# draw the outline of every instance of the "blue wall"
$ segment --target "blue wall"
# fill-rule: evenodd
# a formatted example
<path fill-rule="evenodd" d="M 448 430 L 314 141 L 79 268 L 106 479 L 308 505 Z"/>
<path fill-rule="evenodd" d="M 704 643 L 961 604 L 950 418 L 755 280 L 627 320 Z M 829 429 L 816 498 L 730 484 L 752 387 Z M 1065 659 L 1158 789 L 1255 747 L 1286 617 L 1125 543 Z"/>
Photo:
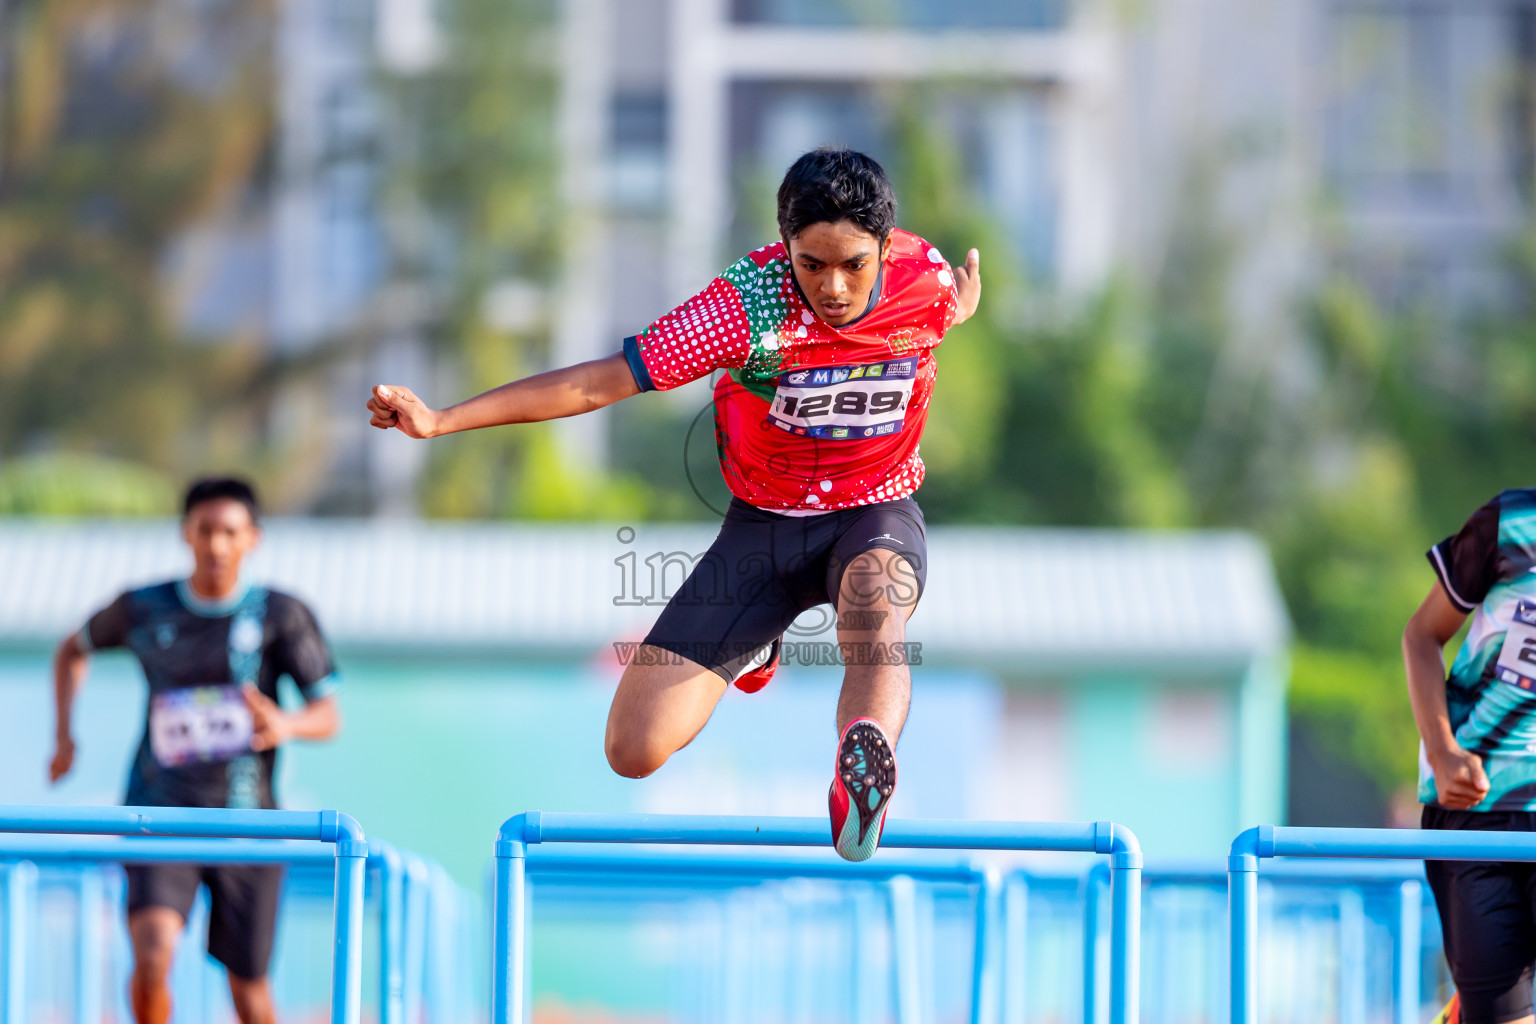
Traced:
<path fill-rule="evenodd" d="M 833 749 L 838 670 L 788 667 L 759 695 L 730 691 L 700 738 L 653 777 L 639 782 L 614 776 L 603 757 L 601 741 L 616 675 L 599 664 L 535 664 L 516 660 L 382 659 L 342 651 L 344 731 L 332 744 L 295 744 L 283 756 L 278 783 L 285 807 L 339 807 L 356 815 L 369 831 L 438 859 L 464 884 L 478 888 L 499 822 L 529 808 L 823 815 Z M 917 671 L 913 712 L 901 745 L 901 779 L 894 812 L 900 816 L 1112 818 L 1132 826 L 1149 849 L 1164 857 L 1218 856 L 1240 827 L 1237 788 L 1237 687 L 1210 680 L 1181 688 L 1127 676 L 1103 675 L 1006 690 L 987 674 L 925 668 Z M 99 654 L 77 708 L 78 767 L 64 784 L 50 789 L 44 776 L 52 738 L 52 702 L 47 653 L 41 650 L 0 655 L 0 802 L 116 803 L 142 726 L 143 684 L 137 665 L 122 652 Z"/>

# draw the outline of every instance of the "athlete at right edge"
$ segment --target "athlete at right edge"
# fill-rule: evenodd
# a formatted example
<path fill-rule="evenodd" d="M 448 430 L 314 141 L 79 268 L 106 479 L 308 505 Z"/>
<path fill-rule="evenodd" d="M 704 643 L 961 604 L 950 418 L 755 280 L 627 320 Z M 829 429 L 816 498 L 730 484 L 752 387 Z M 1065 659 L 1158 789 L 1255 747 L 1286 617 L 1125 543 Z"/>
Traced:
<path fill-rule="evenodd" d="M 936 375 L 933 351 L 949 328 L 972 316 L 980 300 L 979 255 L 972 249 L 963 267 L 953 271 L 935 247 L 895 226 L 896 196 L 877 162 L 850 150 L 822 149 L 804 155 L 789 169 L 778 192 L 779 240 L 743 257 L 690 301 L 626 340 L 613 356 L 515 381 L 445 410 L 430 409 L 405 387 L 378 385 L 368 403 L 373 426 L 423 438 L 461 430 L 545 420 L 588 412 L 644 391 L 671 389 L 722 369 L 713 397 L 721 469 L 733 496 L 718 537 L 673 598 L 623 673 L 609 713 L 605 752 L 616 773 L 635 778 L 649 776 L 700 731 L 730 684 L 750 693 L 762 688 L 778 665 L 782 635 L 801 612 L 829 601 L 836 609 L 846 672 L 836 715 L 839 738 L 829 799 L 833 845 L 848 860 L 864 860 L 876 851 L 896 779 L 895 749 L 911 700 L 904 627 L 926 580 L 925 524 L 912 495 L 925 475 L 918 448 Z"/>
<path fill-rule="evenodd" d="M 1460 531 L 1433 546 L 1427 555 L 1438 579 L 1404 629 L 1403 650 L 1410 699 L 1421 738 L 1419 794 L 1423 829 L 1536 832 L 1536 489 L 1504 490 L 1472 514 Z M 1536 962 L 1536 863 L 1429 861 L 1425 868 L 1442 923 L 1444 951 L 1457 993 L 1436 1024 L 1533 1024 L 1533 966 Z M 1447 675 L 1442 651 L 1471 613 L 1472 625 Z"/>

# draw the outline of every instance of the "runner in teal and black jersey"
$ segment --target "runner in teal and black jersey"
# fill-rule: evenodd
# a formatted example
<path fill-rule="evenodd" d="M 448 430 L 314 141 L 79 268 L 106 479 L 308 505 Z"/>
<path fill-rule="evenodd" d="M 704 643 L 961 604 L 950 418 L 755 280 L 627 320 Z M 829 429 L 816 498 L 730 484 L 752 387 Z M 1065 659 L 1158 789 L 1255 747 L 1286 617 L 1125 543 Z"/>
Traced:
<path fill-rule="evenodd" d="M 1424 805 L 1421 824 L 1425 829 L 1536 831 L 1536 489 L 1505 490 L 1475 512 L 1458 533 L 1433 546 L 1427 554 L 1438 580 L 1404 631 L 1403 648 L 1410 695 L 1421 739 L 1419 796 Z M 1447 960 L 1456 986 L 1461 1024 L 1533 1024 L 1532 976 L 1536 958 L 1536 864 L 1430 861 L 1425 868 L 1440 914 Z M 1473 621 L 1449 673 L 1445 670 L 1442 651 L 1471 613 Z"/>
<path fill-rule="evenodd" d="M 70 718 L 93 651 L 126 647 L 140 663 L 148 686 L 144 731 L 130 770 L 125 802 L 130 805 L 218 808 L 276 808 L 273 781 L 278 747 L 292 739 L 325 740 L 339 729 L 336 674 L 328 648 L 310 611 L 297 598 L 241 582 L 241 561 L 259 540 L 259 509 L 254 491 L 241 480 L 217 479 L 194 483 L 184 500 L 183 534 L 195 560 L 190 577 L 125 592 L 60 644 L 56 657 L 57 743 L 49 772 L 55 782 L 70 771 L 76 754 Z M 175 949 L 200 884 L 210 889 L 208 952 L 227 967 L 233 1003 L 242 1024 L 267 1024 L 274 1016 L 267 977 L 283 878 L 281 866 L 202 866 L 190 863 L 128 866 L 128 916 L 135 961 L 129 998 L 138 1024 L 167 1024 L 171 1007 L 167 979 Z M 296 683 L 305 706 L 292 712 L 279 706 L 277 683 L 286 674 Z"/>

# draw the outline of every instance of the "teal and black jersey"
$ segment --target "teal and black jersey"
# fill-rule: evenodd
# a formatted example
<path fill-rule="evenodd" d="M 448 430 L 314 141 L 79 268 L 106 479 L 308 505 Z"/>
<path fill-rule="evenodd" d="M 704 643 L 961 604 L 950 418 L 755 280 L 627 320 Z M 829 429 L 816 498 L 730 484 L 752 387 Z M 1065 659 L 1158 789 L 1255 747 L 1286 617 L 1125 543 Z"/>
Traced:
<path fill-rule="evenodd" d="M 1461 746 L 1482 758 L 1491 788 L 1488 796 L 1473 811 L 1536 810 L 1536 489 L 1505 490 L 1476 511 L 1458 533 L 1433 546 L 1426 554 L 1448 598 L 1458 609 L 1473 614 L 1468 633 L 1448 674 L 1447 697 L 1451 725 Z M 1430 805 L 1438 801 L 1434 780 L 1421 748 L 1419 798 Z"/>
<path fill-rule="evenodd" d="M 90 619 L 77 638 L 82 651 L 127 647 L 141 663 L 148 687 L 144 732 L 130 771 L 125 801 L 131 805 L 250 808 L 276 807 L 272 784 L 277 752 L 252 750 L 253 721 L 240 689 L 249 684 L 276 702 L 280 677 L 291 676 L 305 701 L 316 701 L 336 691 L 336 677 L 331 655 L 309 608 L 292 596 L 259 587 L 249 587 L 218 603 L 199 598 L 185 582 L 168 582 L 124 593 Z"/>

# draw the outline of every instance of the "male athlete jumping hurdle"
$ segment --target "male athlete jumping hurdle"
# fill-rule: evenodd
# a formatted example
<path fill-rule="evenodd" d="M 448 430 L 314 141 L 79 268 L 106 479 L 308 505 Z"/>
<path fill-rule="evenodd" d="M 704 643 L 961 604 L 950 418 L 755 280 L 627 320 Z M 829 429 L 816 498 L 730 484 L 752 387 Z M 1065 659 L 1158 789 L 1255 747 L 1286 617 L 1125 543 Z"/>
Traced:
<path fill-rule="evenodd" d="M 838 612 L 838 641 L 847 661 L 837 716 L 839 738 L 829 799 L 833 845 L 848 860 L 864 860 L 876 852 L 897 773 L 894 749 L 909 710 L 910 676 L 905 659 L 905 626 L 926 578 L 925 523 L 913 496 L 925 474 L 918 448 L 936 378 L 934 350 L 950 327 L 968 320 L 980 303 L 979 254 L 971 249 L 963 267 L 954 270 L 928 242 L 896 227 L 896 198 L 882 167 L 862 153 L 828 147 L 803 155 L 788 171 L 777 193 L 780 240 L 746 255 L 690 300 L 624 342 L 619 354 L 512 382 L 443 410 L 431 409 L 404 386 L 379 385 L 368 402 L 372 425 L 423 439 L 457 431 L 578 415 L 646 391 L 672 389 L 716 371 L 715 422 L 722 473 L 733 495 L 719 535 L 663 612 L 623 674 L 609 713 L 605 746 L 610 765 L 622 776 L 646 778 L 697 735 L 730 684 L 754 693 L 777 669 L 782 634 L 802 611 L 830 601 Z"/>

